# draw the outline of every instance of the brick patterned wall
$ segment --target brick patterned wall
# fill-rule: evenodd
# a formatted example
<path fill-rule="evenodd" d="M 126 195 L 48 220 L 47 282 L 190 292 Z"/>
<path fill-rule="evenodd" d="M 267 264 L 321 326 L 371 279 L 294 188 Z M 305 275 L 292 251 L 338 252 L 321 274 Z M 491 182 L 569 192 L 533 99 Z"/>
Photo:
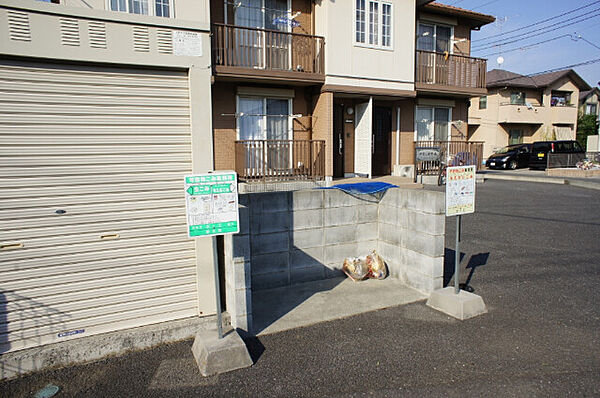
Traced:
<path fill-rule="evenodd" d="M 414 123 L 415 101 L 414 99 L 407 99 L 399 102 L 401 117 L 400 144 L 400 155 L 399 164 L 406 165 L 414 164 Z M 392 159 L 395 160 L 395 153 Z M 395 152 L 395 145 L 394 150 Z"/>
<path fill-rule="evenodd" d="M 213 85 L 212 91 L 213 105 L 213 130 L 214 144 L 215 170 L 231 170 L 235 169 L 235 153 L 234 149 L 237 138 L 236 123 L 236 119 L 233 115 L 236 111 L 236 104 L 237 84 L 233 83 L 218 82 Z M 304 115 L 301 117 L 293 120 L 293 139 L 312 139 L 311 128 L 312 119 L 311 114 L 312 105 L 308 94 L 310 88 L 299 87 L 295 89 L 294 98 L 292 102 L 292 113 Z M 222 115 L 227 113 L 227 117 Z"/>
<path fill-rule="evenodd" d="M 454 39 L 457 41 L 462 39 L 466 39 L 466 41 L 457 43 L 454 46 L 453 53 L 459 55 L 470 56 L 471 40 L 471 30 L 469 26 L 463 25 L 458 25 L 454 27 Z"/>
<path fill-rule="evenodd" d="M 452 108 L 452 121 L 460 121 L 464 122 L 459 126 L 453 122 L 451 129 L 451 134 L 452 140 L 463 141 L 467 141 L 468 127 L 468 111 L 467 100 L 455 99 L 455 107 Z"/>
<path fill-rule="evenodd" d="M 313 98 L 313 139 L 318 140 L 325 140 L 326 160 L 325 175 L 331 177 L 333 174 L 333 154 L 332 150 L 333 146 L 333 93 L 329 92 L 325 92 L 317 95 Z"/>
<path fill-rule="evenodd" d="M 234 116 L 224 116 L 221 114 L 234 114 L 236 111 L 236 84 L 217 82 L 212 86 L 213 132 L 214 144 L 215 170 L 232 170 L 235 168 L 234 149 L 234 142 L 236 139 L 236 120 Z"/>

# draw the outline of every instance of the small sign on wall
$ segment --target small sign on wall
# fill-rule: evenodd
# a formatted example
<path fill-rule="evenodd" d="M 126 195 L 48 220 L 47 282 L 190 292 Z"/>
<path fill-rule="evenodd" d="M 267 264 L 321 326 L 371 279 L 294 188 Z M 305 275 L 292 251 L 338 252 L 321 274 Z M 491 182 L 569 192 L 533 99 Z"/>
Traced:
<path fill-rule="evenodd" d="M 197 32 L 183 31 L 176 30 L 172 32 L 173 54 L 180 56 L 196 56 L 200 57 L 203 55 L 202 40 L 202 34 Z"/>
<path fill-rule="evenodd" d="M 446 171 L 447 172 L 446 185 L 446 216 L 453 216 L 474 213 L 475 207 L 475 196 L 476 174 L 475 165 L 463 166 L 448 167 Z"/>

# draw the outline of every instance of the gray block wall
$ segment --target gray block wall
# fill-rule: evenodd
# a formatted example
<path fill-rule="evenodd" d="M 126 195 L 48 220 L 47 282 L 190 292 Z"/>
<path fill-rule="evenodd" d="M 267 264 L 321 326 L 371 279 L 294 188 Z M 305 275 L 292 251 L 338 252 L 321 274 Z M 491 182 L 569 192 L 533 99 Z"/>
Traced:
<path fill-rule="evenodd" d="M 367 195 L 356 197 L 338 190 L 321 190 L 317 189 L 286 192 L 240 194 L 240 234 L 225 237 L 227 305 L 234 326 L 249 330 L 252 320 L 251 291 L 282 287 L 304 282 L 324 279 L 343 275 L 341 268 L 345 257 L 364 255 L 376 249 L 388 264 L 391 277 L 399 278 L 409 285 L 427 293 L 442 286 L 445 222 L 443 193 L 422 190 L 393 188 L 387 191 L 379 204 Z"/>

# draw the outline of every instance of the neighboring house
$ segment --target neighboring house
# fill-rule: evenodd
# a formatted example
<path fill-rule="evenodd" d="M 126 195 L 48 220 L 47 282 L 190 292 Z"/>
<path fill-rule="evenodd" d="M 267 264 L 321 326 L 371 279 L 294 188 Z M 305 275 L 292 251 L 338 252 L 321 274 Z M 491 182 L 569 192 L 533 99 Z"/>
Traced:
<path fill-rule="evenodd" d="M 590 115 L 588 114 L 596 115 L 596 119 L 598 119 L 600 115 L 600 106 L 599 102 L 600 98 L 600 89 L 595 87 L 590 90 L 584 91 L 580 91 L 579 96 L 579 111 L 580 115 Z"/>
<path fill-rule="evenodd" d="M 0 0 L 0 102 L 2 109 L 0 120 L 1 159 L 0 166 L 0 354 L 100 333 L 178 319 L 190 320 L 215 311 L 212 247 L 211 239 L 188 240 L 183 197 L 183 175 L 212 169 L 212 150 L 210 86 L 211 76 L 208 0 L 60 0 L 60 4 L 29 0 Z M 37 368 L 36 355 L 26 356 L 19 368 L 3 367 L 0 377 Z"/>
<path fill-rule="evenodd" d="M 236 169 L 243 179 L 293 179 L 406 174 L 412 170 L 415 140 L 466 140 L 468 99 L 485 92 L 485 60 L 470 57 L 470 31 L 494 21 L 494 17 L 428 1 L 349 0 L 345 1 L 283 0 L 244 0 L 234 3 L 224 0 L 212 0 L 211 7 L 213 34 L 213 58 L 215 83 L 213 87 L 213 119 L 216 169 Z"/>
<path fill-rule="evenodd" d="M 472 99 L 469 111 L 469 140 L 484 141 L 484 157 L 488 156 L 498 149 L 507 145 L 559 139 L 566 140 L 575 140 L 578 113 L 577 102 L 580 90 L 590 90 L 590 86 L 571 69 L 528 77 L 504 70 L 495 69 L 487 73 L 487 95 Z"/>

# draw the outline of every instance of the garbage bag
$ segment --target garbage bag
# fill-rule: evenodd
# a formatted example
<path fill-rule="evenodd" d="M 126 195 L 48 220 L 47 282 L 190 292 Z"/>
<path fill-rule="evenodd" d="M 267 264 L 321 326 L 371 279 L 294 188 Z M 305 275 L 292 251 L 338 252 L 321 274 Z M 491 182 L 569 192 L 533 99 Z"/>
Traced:
<path fill-rule="evenodd" d="M 366 261 L 368 269 L 368 273 L 367 277 L 374 279 L 384 279 L 388 276 L 387 268 L 384 261 L 378 253 L 374 250 L 366 257 Z"/>
<path fill-rule="evenodd" d="M 345 259 L 342 268 L 344 273 L 354 281 L 358 281 L 363 280 L 368 276 L 369 270 L 366 261 L 366 257 L 350 257 Z"/>

